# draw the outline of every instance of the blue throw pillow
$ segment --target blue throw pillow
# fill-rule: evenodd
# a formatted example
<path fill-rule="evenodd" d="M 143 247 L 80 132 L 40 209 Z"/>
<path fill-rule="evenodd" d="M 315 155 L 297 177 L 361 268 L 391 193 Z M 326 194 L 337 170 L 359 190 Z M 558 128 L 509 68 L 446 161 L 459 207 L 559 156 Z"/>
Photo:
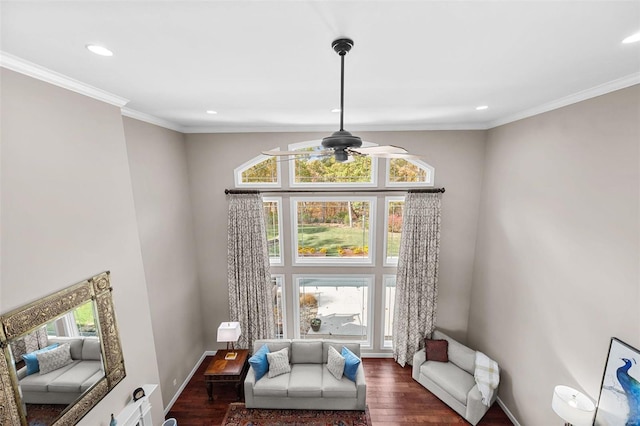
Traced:
<path fill-rule="evenodd" d="M 36 354 L 49 351 L 59 346 L 58 342 L 38 350 L 22 355 L 22 357 L 26 364 L 27 370 L 27 375 L 30 375 L 39 372 L 39 364 L 37 359 Z"/>
<path fill-rule="evenodd" d="M 356 355 L 347 348 L 343 346 L 341 354 L 345 359 L 344 371 L 344 375 L 349 379 L 355 382 L 357 373 L 358 367 L 361 361 Z"/>
<path fill-rule="evenodd" d="M 269 370 L 269 366 L 266 354 L 270 352 L 268 346 L 265 344 L 252 356 L 249 358 L 249 362 L 255 373 L 256 381 L 263 377 Z"/>

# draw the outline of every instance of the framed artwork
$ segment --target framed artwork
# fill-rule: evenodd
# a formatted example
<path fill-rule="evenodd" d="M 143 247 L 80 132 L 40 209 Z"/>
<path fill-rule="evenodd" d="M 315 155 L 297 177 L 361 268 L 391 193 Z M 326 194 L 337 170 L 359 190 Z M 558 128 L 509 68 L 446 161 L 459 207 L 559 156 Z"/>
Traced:
<path fill-rule="evenodd" d="M 640 425 L 640 366 L 636 363 L 640 362 L 640 351 L 616 338 L 612 338 L 609 349 L 594 421 L 594 426 L 629 426 Z"/>

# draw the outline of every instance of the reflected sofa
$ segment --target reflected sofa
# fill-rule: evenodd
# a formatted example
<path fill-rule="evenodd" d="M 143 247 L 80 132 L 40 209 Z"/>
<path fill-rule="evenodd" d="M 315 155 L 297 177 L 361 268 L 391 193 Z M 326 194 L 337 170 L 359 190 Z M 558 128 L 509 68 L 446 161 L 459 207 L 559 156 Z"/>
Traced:
<path fill-rule="evenodd" d="M 73 362 L 63 367 L 45 374 L 37 373 L 26 375 L 27 366 L 23 367 L 17 371 L 18 381 L 23 402 L 27 404 L 69 404 L 73 402 L 82 394 L 97 382 L 104 374 L 101 352 L 100 342 L 97 337 L 48 337 L 49 344 L 58 343 L 70 343 L 70 352 Z"/>

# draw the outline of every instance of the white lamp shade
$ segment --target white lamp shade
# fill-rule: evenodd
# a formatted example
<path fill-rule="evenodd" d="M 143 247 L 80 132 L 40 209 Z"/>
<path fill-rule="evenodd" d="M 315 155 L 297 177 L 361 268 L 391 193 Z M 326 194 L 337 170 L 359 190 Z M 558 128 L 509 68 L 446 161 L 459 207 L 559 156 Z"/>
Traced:
<path fill-rule="evenodd" d="M 577 426 L 590 426 L 593 422 L 593 416 L 595 409 L 595 405 L 592 400 L 580 392 L 568 386 L 559 385 L 554 388 L 554 392 L 552 402 L 552 407 L 556 414 L 567 422 Z"/>
<path fill-rule="evenodd" d="M 237 342 L 241 334 L 240 322 L 224 322 L 218 327 L 217 334 L 217 342 Z"/>

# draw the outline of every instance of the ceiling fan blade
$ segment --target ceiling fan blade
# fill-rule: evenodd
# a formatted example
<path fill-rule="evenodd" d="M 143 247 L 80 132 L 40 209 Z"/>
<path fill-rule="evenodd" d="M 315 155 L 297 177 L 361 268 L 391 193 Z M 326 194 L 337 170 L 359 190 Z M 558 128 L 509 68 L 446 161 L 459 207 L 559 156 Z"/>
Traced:
<path fill-rule="evenodd" d="M 272 150 L 270 151 L 262 151 L 263 156 L 264 155 L 273 156 L 292 156 L 290 155 L 299 156 L 303 156 L 318 155 L 318 153 L 317 152 L 309 151 L 286 151 Z"/>
<path fill-rule="evenodd" d="M 371 153 L 373 154 L 368 154 L 373 157 L 380 158 L 398 159 L 413 160 L 420 160 L 423 158 L 422 157 L 415 155 L 407 153 Z"/>
<path fill-rule="evenodd" d="M 409 154 L 407 150 L 401 147 L 390 145 L 384 146 L 377 146 L 365 147 L 351 148 L 351 150 L 362 154 L 368 154 L 372 155 L 379 154 Z"/>

